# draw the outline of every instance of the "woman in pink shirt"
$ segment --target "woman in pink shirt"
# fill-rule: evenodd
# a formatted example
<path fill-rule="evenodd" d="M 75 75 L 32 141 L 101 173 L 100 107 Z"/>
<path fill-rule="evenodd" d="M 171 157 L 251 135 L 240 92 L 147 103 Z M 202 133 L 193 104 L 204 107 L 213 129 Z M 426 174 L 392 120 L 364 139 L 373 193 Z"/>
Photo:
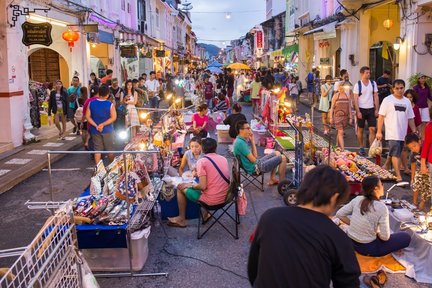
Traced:
<path fill-rule="evenodd" d="M 211 206 L 221 204 L 225 202 L 226 196 L 229 188 L 230 176 L 228 162 L 226 158 L 220 155 L 216 154 L 217 144 L 216 140 L 211 138 L 206 138 L 202 140 L 202 149 L 205 155 L 205 156 L 197 161 L 197 175 L 199 178 L 199 183 L 183 183 L 178 185 L 177 190 L 177 198 L 179 210 L 179 216 L 170 218 L 168 218 L 168 226 L 184 228 L 187 226 L 186 219 L 186 198 L 194 202 L 203 202 Z M 205 212 L 203 222 L 205 223 L 211 217 Z"/>
<path fill-rule="evenodd" d="M 206 127 L 208 122 L 208 118 L 207 114 L 208 112 L 208 108 L 207 104 L 202 104 L 198 106 L 197 111 L 192 117 L 193 127 L 192 133 L 196 136 L 198 136 L 202 138 L 206 138 L 207 136 L 207 131 Z"/>

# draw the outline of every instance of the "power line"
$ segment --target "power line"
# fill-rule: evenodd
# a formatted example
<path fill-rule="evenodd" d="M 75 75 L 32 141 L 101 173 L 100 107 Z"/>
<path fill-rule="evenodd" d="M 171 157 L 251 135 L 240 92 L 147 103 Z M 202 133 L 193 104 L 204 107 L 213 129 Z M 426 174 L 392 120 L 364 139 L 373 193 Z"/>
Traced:
<path fill-rule="evenodd" d="M 265 11 L 263 10 L 257 10 L 239 11 L 194 11 L 192 10 L 188 12 L 192 13 L 209 14 L 216 14 L 237 13 L 265 13 Z"/>

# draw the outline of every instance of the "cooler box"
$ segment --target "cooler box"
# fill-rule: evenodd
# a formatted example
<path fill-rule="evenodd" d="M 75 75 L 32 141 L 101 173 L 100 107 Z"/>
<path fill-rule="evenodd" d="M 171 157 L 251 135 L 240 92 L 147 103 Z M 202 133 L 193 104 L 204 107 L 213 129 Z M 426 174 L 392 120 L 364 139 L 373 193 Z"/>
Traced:
<path fill-rule="evenodd" d="M 178 203 L 177 200 L 177 194 L 175 190 L 175 195 L 170 201 L 162 200 L 161 199 L 159 194 L 159 203 L 161 207 L 161 219 L 166 221 L 168 217 L 175 217 L 179 215 Z M 187 199 L 186 214 L 186 219 L 195 219 L 199 218 L 199 208 L 198 204 Z"/>
<path fill-rule="evenodd" d="M 229 135 L 229 130 L 230 126 L 228 125 L 218 125 L 216 126 L 217 134 L 217 139 L 218 143 L 227 143 L 231 144 L 233 141 L 233 140 Z"/>
<path fill-rule="evenodd" d="M 92 271 L 103 272 L 124 272 L 130 270 L 128 248 L 98 248 L 94 249 L 81 249 L 82 252 Z M 148 238 L 150 234 L 150 227 L 135 232 L 131 234 L 132 265 L 133 271 L 140 271 L 146 262 L 149 250 L 148 247 Z"/>

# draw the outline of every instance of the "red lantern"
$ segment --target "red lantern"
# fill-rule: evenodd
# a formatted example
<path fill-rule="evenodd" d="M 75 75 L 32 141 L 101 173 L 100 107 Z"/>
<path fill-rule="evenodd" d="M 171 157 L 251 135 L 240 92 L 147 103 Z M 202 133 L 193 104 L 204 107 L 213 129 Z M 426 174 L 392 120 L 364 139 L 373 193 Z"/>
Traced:
<path fill-rule="evenodd" d="M 69 30 L 65 32 L 62 34 L 63 41 L 64 40 L 68 42 L 68 46 L 70 47 L 70 51 L 72 51 L 72 47 L 74 47 L 74 42 L 79 40 L 79 33 L 71 30 Z"/>

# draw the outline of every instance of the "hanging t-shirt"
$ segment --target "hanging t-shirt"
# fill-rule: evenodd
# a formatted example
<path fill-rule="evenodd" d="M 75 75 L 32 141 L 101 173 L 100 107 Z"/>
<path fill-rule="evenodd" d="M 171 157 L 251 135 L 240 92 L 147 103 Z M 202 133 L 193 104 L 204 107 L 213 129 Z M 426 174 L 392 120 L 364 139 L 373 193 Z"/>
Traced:
<path fill-rule="evenodd" d="M 361 88 L 361 95 L 359 96 L 358 105 L 359 103 L 359 108 L 365 109 L 369 109 L 374 108 L 374 92 L 378 92 L 377 91 L 376 83 L 372 84 L 372 81 L 369 80 L 368 84 L 366 86 L 361 80 L 360 82 L 362 87 Z M 359 92 L 358 81 L 354 86 L 353 93 L 355 94 L 359 94 Z"/>
<path fill-rule="evenodd" d="M 379 110 L 379 114 L 385 117 L 384 121 L 385 129 L 385 139 L 388 140 L 404 141 L 404 139 L 407 133 L 408 124 L 408 120 L 414 118 L 414 114 L 410 100 L 405 97 L 401 99 L 397 98 L 392 94 L 384 98 Z"/>

